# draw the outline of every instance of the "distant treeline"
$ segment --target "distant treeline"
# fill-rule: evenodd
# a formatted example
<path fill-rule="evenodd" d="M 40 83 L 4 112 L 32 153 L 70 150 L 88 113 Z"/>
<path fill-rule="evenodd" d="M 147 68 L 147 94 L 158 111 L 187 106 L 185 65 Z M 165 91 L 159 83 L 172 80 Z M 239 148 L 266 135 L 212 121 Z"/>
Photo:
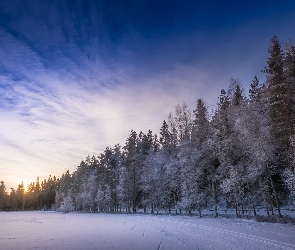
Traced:
<path fill-rule="evenodd" d="M 6 187 L 3 181 L 0 182 L 0 210 L 11 211 L 28 210 L 47 209 L 51 209 L 52 204 L 54 204 L 59 181 L 54 175 L 53 179 L 50 175 L 47 180 L 45 179 L 40 183 L 38 177 L 36 182 L 31 182 L 28 186 L 26 190 L 23 183 L 18 185 L 17 189 L 11 188 L 9 195 L 6 191 Z"/>
<path fill-rule="evenodd" d="M 228 90 L 222 90 L 216 110 L 210 115 L 203 100 L 199 99 L 192 114 L 184 103 L 176 106 L 175 112 L 170 114 L 167 121 L 163 121 L 159 136 L 153 134 L 150 130 L 146 133 L 131 131 L 124 146 L 107 147 L 98 157 L 87 157 L 72 174 L 68 171 L 59 179 L 49 177 L 47 181 L 31 183 L 26 192 L 22 184 L 7 195 L 3 181 L 0 187 L 0 209 L 7 210 L 37 209 L 44 208 L 49 209 L 53 206 L 65 212 L 73 211 L 134 212 L 140 210 L 153 213 L 163 209 L 189 213 L 193 210 L 199 211 L 200 215 L 203 209 L 211 207 L 214 211 L 214 215 L 218 217 L 218 206 L 231 207 L 235 208 L 238 217 L 250 208 L 256 216 L 256 206 L 264 206 L 269 214 L 276 209 L 280 216 L 280 206 L 294 202 L 295 186 L 295 46 L 289 43 L 284 50 L 275 35 L 271 40 L 265 69 L 263 71 L 266 75 L 266 82 L 262 85 L 256 75 L 252 81 L 247 97 L 238 79 L 230 79 Z"/>

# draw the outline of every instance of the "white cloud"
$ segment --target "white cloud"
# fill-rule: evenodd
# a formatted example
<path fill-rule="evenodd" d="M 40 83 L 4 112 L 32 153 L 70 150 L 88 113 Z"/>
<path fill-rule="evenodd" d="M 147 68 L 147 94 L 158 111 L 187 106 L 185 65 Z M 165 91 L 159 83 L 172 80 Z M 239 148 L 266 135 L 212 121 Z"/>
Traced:
<path fill-rule="evenodd" d="M 149 69 L 141 69 L 135 74 L 139 68 L 133 68 L 131 64 L 121 64 L 107 65 L 98 58 L 94 61 L 88 59 L 87 55 L 79 50 L 75 44 L 71 44 L 73 55 L 78 55 L 80 67 L 69 57 L 57 52 L 53 55 L 54 59 L 59 56 L 60 67 L 56 65 L 50 68 L 44 65 L 42 56 L 36 53 L 33 47 L 28 46 L 25 42 L 12 36 L 4 30 L 0 30 L 1 35 L 5 38 L 4 44 L 0 44 L 0 56 L 8 58 L 1 67 L 6 69 L 7 74 L 1 74 L 1 85 L 5 87 L 0 95 L 4 100 L 0 112 L 1 117 L 0 128 L 0 135 L 4 138 L 0 142 L 0 150 L 4 153 L 0 155 L 0 170 L 1 178 L 11 187 L 15 187 L 23 180 L 27 184 L 38 176 L 42 179 L 50 174 L 59 176 L 68 169 L 73 171 L 83 158 L 90 154 L 98 155 L 104 148 L 119 143 L 123 145 L 131 129 L 146 132 L 151 129 L 154 133 L 158 132 L 163 120 L 167 118 L 169 112 L 174 110 L 174 105 L 186 101 L 193 110 L 197 99 L 203 97 L 208 100 L 210 104 L 215 102 L 219 89 L 214 96 L 215 88 L 207 89 L 211 79 L 205 72 L 193 65 L 187 65 L 179 63 L 173 63 L 173 67 L 166 67 L 168 59 L 163 58 L 164 69 L 152 75 Z M 64 68 L 62 64 L 68 64 Z M 161 65 L 161 61 L 156 62 Z"/>
<path fill-rule="evenodd" d="M 163 120 L 167 118 L 168 113 L 173 110 L 176 104 L 185 100 L 194 104 L 197 98 L 202 96 L 205 88 L 196 81 L 203 81 L 205 76 L 193 70 L 178 67 L 172 75 L 159 75 L 155 78 L 141 79 L 141 83 L 122 72 L 111 72 L 101 70 L 96 83 L 86 75 L 84 80 L 75 81 L 70 72 L 66 74 L 43 69 L 38 72 L 26 70 L 26 72 L 30 79 L 16 82 L 8 77 L 2 79 L 7 86 L 12 86 L 4 94 L 11 97 L 14 103 L 11 107 L 1 109 L 1 118 L 0 126 L 3 139 L 0 143 L 0 150 L 5 153 L 0 159 L 1 169 L 11 169 L 7 171 L 0 170 L 1 176 L 7 184 L 14 187 L 24 179 L 26 185 L 28 180 L 33 181 L 38 175 L 42 180 L 50 174 L 59 176 L 69 168 L 72 172 L 80 161 L 89 154 L 97 155 L 106 147 L 119 143 L 123 144 L 131 129 L 145 132 L 149 129 L 157 133 Z M 102 87 L 103 82 L 115 81 L 119 84 L 112 88 Z M 194 78 L 195 86 L 190 85 Z M 195 90 L 196 95 L 192 95 Z"/>

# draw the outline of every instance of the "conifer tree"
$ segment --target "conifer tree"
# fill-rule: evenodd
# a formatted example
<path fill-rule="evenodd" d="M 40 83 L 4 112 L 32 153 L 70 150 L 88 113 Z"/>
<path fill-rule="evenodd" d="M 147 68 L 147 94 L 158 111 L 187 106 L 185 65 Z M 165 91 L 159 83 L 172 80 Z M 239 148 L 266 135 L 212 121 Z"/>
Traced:
<path fill-rule="evenodd" d="M 4 183 L 5 182 L 1 180 L 0 183 L 0 211 L 2 211 L 6 209 L 7 198 L 6 187 Z"/>
<path fill-rule="evenodd" d="M 129 202 L 132 206 L 132 212 L 136 214 L 137 208 L 138 187 L 139 176 L 140 170 L 139 171 L 140 166 L 139 162 L 138 145 L 138 141 L 139 139 L 136 132 L 132 130 L 123 148 L 124 150 L 124 164 L 126 167 L 126 172 L 127 176 L 125 176 L 126 185 L 128 192 Z"/>
<path fill-rule="evenodd" d="M 256 75 L 255 75 L 253 80 L 251 84 L 250 85 L 249 94 L 250 100 L 258 100 L 260 98 L 261 94 L 261 89 L 262 87 L 260 83 L 259 84 L 259 80 Z"/>
<path fill-rule="evenodd" d="M 268 50 L 269 56 L 267 60 L 267 66 L 263 71 L 266 75 L 267 80 L 266 81 L 268 92 L 269 113 L 271 124 L 271 131 L 273 142 L 276 146 L 277 162 L 273 164 L 279 165 L 283 170 L 290 166 L 289 155 L 290 137 L 292 133 L 290 124 L 290 119 L 288 97 L 288 91 L 285 79 L 284 68 L 284 56 L 283 51 L 277 37 L 275 35 L 271 40 L 270 46 Z"/>
<path fill-rule="evenodd" d="M 284 61 L 284 69 L 285 79 L 287 91 L 287 116 L 289 117 L 288 122 L 288 126 L 290 130 L 290 154 L 291 162 L 294 162 L 295 161 L 294 150 L 294 145 L 292 141 L 295 136 L 295 46 L 291 44 L 287 45 L 287 50 L 285 54 Z M 291 170 L 295 171 L 295 166 L 291 163 Z"/>
<path fill-rule="evenodd" d="M 193 145 L 194 143 L 197 147 L 201 147 L 202 144 L 206 139 L 208 137 L 209 129 L 208 112 L 204 102 L 202 99 L 198 99 L 197 102 L 197 106 L 195 110 L 192 112 L 194 112 L 194 116 L 192 130 L 191 134 Z"/>

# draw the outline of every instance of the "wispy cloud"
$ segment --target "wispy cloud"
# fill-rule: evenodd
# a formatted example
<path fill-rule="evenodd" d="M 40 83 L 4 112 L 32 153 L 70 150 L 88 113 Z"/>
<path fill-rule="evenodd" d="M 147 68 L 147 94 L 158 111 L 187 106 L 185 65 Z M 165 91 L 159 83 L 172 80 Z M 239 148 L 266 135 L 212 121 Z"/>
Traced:
<path fill-rule="evenodd" d="M 1 102 L 1 138 L 0 147 L 5 154 L 0 156 L 2 170 L 6 169 L 1 177 L 8 182 L 8 186 L 14 186 L 21 181 L 32 180 L 32 174 L 44 178 L 49 174 L 59 175 L 67 169 L 73 169 L 88 154 L 99 154 L 106 146 L 123 143 L 131 129 L 146 131 L 151 128 L 156 132 L 171 108 L 187 92 L 183 90 L 184 85 L 180 85 L 178 89 L 167 92 L 167 84 L 177 86 L 177 82 L 164 75 L 158 79 L 151 77 L 145 78 L 138 84 L 138 79 L 122 70 L 110 69 L 98 60 L 94 63 L 88 61 L 84 58 L 81 68 L 74 64 L 68 69 L 63 68 L 56 70 L 46 67 L 42 61 L 42 57 L 24 42 L 15 38 L 9 33 L 2 29 L 1 33 L 5 40 L 6 47 L 1 43 L 1 56 L 7 58 L 2 68 L 9 73 L 1 75 L 1 99 L 5 101 Z M 61 61 L 68 58 L 64 56 Z"/>

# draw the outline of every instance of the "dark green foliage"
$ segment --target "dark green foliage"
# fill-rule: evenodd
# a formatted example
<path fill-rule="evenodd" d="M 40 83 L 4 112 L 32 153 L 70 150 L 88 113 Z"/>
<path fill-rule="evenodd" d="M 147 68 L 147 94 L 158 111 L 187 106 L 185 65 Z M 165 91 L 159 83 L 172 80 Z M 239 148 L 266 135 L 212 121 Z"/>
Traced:
<path fill-rule="evenodd" d="M 37 210 L 41 209 L 50 210 L 55 202 L 55 198 L 57 189 L 59 184 L 59 180 L 54 177 L 49 176 L 47 180 L 45 179 L 39 184 L 39 178 L 37 178 L 36 183 L 31 181 L 26 190 L 23 183 L 19 184 L 16 190 L 12 188 L 9 194 L 5 191 L 5 187 L 4 182 L 1 182 L 0 189 L 0 210 L 10 211 L 29 210 Z"/>
<path fill-rule="evenodd" d="M 6 191 L 6 187 L 3 180 L 2 182 L 1 180 L 0 185 L 0 211 L 2 211 L 6 209 L 9 197 Z"/>
<path fill-rule="evenodd" d="M 293 95 L 294 91 L 292 86 L 293 76 L 293 66 L 292 49 L 288 51 L 285 56 L 276 35 L 272 39 L 268 52 L 269 56 L 267 60 L 267 66 L 263 72 L 265 72 L 267 77 L 266 86 L 268 90 L 267 96 L 268 102 L 268 110 L 271 123 L 271 129 L 272 139 L 276 149 L 276 164 L 280 166 L 283 169 L 290 168 L 290 139 L 294 132 L 294 103 L 292 103 Z"/>
<path fill-rule="evenodd" d="M 259 100 L 261 96 L 261 91 L 262 87 L 260 83 L 259 84 L 259 79 L 255 76 L 250 86 L 249 95 L 250 100 Z"/>

